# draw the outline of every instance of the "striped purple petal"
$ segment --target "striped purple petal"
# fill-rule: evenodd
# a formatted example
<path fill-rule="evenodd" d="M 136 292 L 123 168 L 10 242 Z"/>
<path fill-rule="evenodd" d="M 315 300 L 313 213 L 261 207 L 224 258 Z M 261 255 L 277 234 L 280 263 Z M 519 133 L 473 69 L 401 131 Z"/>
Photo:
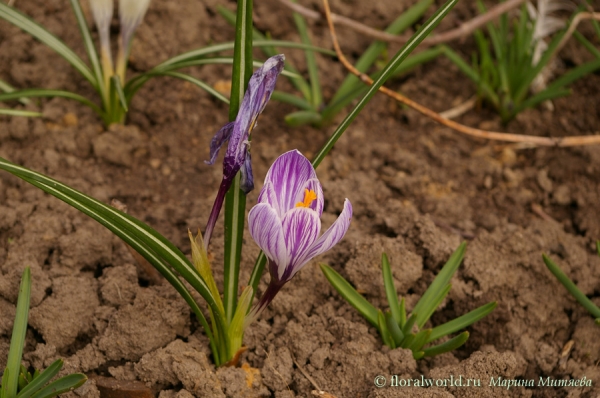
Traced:
<path fill-rule="evenodd" d="M 250 210 L 248 217 L 248 225 L 250 234 L 257 244 L 263 251 L 269 260 L 273 261 L 279 267 L 277 276 L 280 280 L 288 263 L 288 257 L 281 220 L 273 208 L 267 204 L 258 204 Z"/>
<path fill-rule="evenodd" d="M 298 207 L 287 212 L 283 220 L 283 231 L 288 258 L 288 262 L 282 280 L 290 280 L 305 262 L 300 262 L 306 255 L 319 235 L 321 227 L 321 223 L 319 215 L 314 210 L 304 207 Z"/>
<path fill-rule="evenodd" d="M 265 179 L 265 186 L 269 182 L 272 186 L 276 200 L 272 200 L 271 204 L 276 210 L 281 218 L 299 202 L 304 198 L 304 189 L 308 181 L 317 178 L 316 173 L 309 160 L 296 150 L 292 150 L 283 154 L 277 158 L 269 170 Z"/>
<path fill-rule="evenodd" d="M 210 159 L 204 163 L 211 165 L 214 164 L 219 151 L 222 146 L 230 137 L 232 133 L 234 126 L 235 122 L 230 122 L 221 128 L 214 136 L 211 141 L 210 146 Z"/>
<path fill-rule="evenodd" d="M 272 183 L 268 180 L 266 180 L 259 194 L 258 201 L 257 203 L 267 203 L 278 212 L 279 206 L 275 190 Z M 278 213 L 281 219 L 283 215 Z"/>
<path fill-rule="evenodd" d="M 306 253 L 304 258 L 300 259 L 300 261 L 308 262 L 311 259 L 327 251 L 337 244 L 342 239 L 349 227 L 352 216 L 352 206 L 349 200 L 345 199 L 343 210 L 337 219 L 321 237 L 315 241 Z"/>

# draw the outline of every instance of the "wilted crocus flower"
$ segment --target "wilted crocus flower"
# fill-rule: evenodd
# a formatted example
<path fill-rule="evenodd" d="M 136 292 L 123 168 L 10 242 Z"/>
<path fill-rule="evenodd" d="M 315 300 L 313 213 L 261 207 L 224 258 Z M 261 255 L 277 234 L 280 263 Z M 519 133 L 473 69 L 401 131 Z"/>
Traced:
<path fill-rule="evenodd" d="M 241 170 L 241 188 L 247 195 L 254 187 L 249 148 L 249 142 L 250 134 L 255 127 L 258 117 L 262 112 L 270 98 L 275 86 L 276 80 L 283 68 L 285 58 L 283 54 L 270 57 L 250 78 L 247 90 L 241 104 L 235 121 L 228 123 L 217 132 L 210 143 L 210 159 L 207 164 L 214 164 L 220 148 L 225 142 L 229 141 L 223 164 L 223 178 L 208 221 L 204 236 L 205 248 L 209 243 L 213 229 L 221 209 L 226 193 L 230 187 L 237 173 Z"/>
<path fill-rule="evenodd" d="M 349 227 L 352 216 L 352 207 L 350 201 L 346 199 L 341 213 L 338 218 L 326 232 L 319 237 L 321 226 L 320 218 L 322 214 L 324 201 L 321 185 L 311 164 L 299 151 L 293 150 L 282 155 L 275 161 L 267 173 L 264 186 L 259 195 L 258 204 L 249 211 L 248 222 L 250 234 L 265 254 L 269 262 L 268 268 L 271 276 L 270 284 L 256 307 L 252 310 L 251 318 L 259 314 L 271 301 L 284 284 L 292 278 L 308 261 L 330 249 L 342 239 Z"/>
<path fill-rule="evenodd" d="M 122 84 L 124 84 L 125 78 L 126 60 L 130 51 L 130 45 L 134 32 L 140 24 L 149 6 L 150 0 L 119 0 L 119 13 L 121 30 L 120 32 L 119 51 L 117 59 L 117 73 L 121 80 Z"/>

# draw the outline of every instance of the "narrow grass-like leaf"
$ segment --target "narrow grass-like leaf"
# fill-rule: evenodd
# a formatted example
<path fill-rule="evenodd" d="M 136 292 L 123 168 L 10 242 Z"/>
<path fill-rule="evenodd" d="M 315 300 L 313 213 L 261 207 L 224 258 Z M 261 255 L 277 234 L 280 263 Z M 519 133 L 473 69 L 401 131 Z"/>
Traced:
<path fill-rule="evenodd" d="M 235 312 L 237 301 L 239 272 L 241 259 L 241 251 L 245 218 L 246 196 L 241 189 L 241 176 L 238 172 L 225 198 L 224 280 L 224 303 L 226 318 L 229 323 L 232 319 Z M 248 82 L 252 74 L 253 63 L 252 54 L 252 40 L 253 22 L 252 18 L 253 0 L 239 0 L 237 4 L 236 27 L 236 33 L 234 49 L 234 59 L 232 73 L 232 84 L 229 111 L 229 120 L 232 121 L 236 119 Z"/>
<path fill-rule="evenodd" d="M 405 349 L 409 347 L 414 341 L 416 336 L 414 333 L 408 333 L 410 334 L 405 334 L 405 337 L 400 346 Z"/>
<path fill-rule="evenodd" d="M 532 108 L 545 101 L 550 100 L 561 97 L 567 96 L 571 94 L 571 90 L 564 88 L 558 88 L 548 89 L 548 88 L 524 101 L 511 112 L 511 117 L 513 117 L 522 111 L 528 108 Z"/>
<path fill-rule="evenodd" d="M 31 35 L 55 51 L 64 58 L 76 69 L 82 74 L 84 78 L 90 82 L 96 90 L 99 83 L 87 65 L 68 47 L 60 40 L 30 18 L 2 2 L 0 2 L 0 18 L 5 20 L 13 24 Z"/>
<path fill-rule="evenodd" d="M 402 329 L 403 334 L 406 336 L 412 333 L 413 326 L 415 325 L 417 318 L 417 314 L 413 312 L 409 318 L 407 320 L 404 325 Z"/>
<path fill-rule="evenodd" d="M 324 264 L 320 264 L 320 267 L 323 273 L 330 283 L 347 302 L 360 312 L 360 314 L 371 324 L 377 328 L 379 324 L 378 319 L 378 310 L 361 295 L 338 273 L 330 267 Z"/>
<path fill-rule="evenodd" d="M 111 88 L 114 89 L 118 99 L 121 106 L 125 112 L 128 112 L 128 105 L 119 76 L 113 75 L 110 80 L 111 84 Z"/>
<path fill-rule="evenodd" d="M 317 109 L 321 106 L 323 101 L 320 83 L 318 67 L 314 51 L 309 50 L 305 50 L 305 56 L 307 68 L 309 76 L 309 81 L 311 89 L 310 102 L 313 107 Z M 294 12 L 293 17 L 296 26 L 302 43 L 306 45 L 312 45 L 309 35 L 306 22 L 302 16 L 298 13 Z M 297 2 L 294 0 L 290 0 L 295 3 Z"/>
<path fill-rule="evenodd" d="M 171 77 L 183 80 L 191 83 L 195 85 L 204 90 L 219 100 L 229 105 L 229 99 L 208 84 L 204 82 L 189 75 L 183 73 L 177 72 L 158 72 L 148 75 L 155 76 L 160 76 Z"/>
<path fill-rule="evenodd" d="M 427 329 L 419 331 L 416 335 L 414 339 L 410 345 L 407 348 L 417 352 L 422 350 L 422 348 L 428 340 L 430 335 L 431 335 L 432 329 Z"/>
<path fill-rule="evenodd" d="M 24 387 L 18 394 L 18 398 L 28 398 L 34 394 L 50 381 L 53 377 L 57 375 L 63 365 L 63 359 L 59 359 L 55 361 Z"/>
<path fill-rule="evenodd" d="M 588 62 L 570 70 L 570 71 L 564 74 L 547 86 L 546 90 L 545 90 L 523 102 L 523 108 L 527 103 L 527 106 L 532 106 L 548 98 L 553 98 L 565 93 L 563 87 L 568 85 L 575 81 L 600 68 L 600 58 L 597 58 L 592 61 Z"/>
<path fill-rule="evenodd" d="M 216 48 L 222 51 L 233 48 L 233 44 L 208 47 L 211 51 L 195 51 L 194 54 L 199 53 L 204 54 L 203 56 L 191 57 L 173 57 L 182 59 L 177 62 L 166 62 L 145 73 L 136 76 L 130 79 L 125 86 L 124 90 L 129 101 L 134 93 L 138 90 L 149 80 L 154 76 L 161 76 L 163 72 L 172 72 L 186 67 L 213 64 L 225 64 L 229 65 L 233 64 L 233 57 L 218 57 L 204 58 L 207 54 L 214 53 Z M 281 44 L 281 47 L 286 47 L 304 49 L 310 49 L 314 51 L 323 52 L 331 55 L 331 51 L 323 49 L 319 47 L 307 47 L 300 43 L 284 42 L 271 40 L 261 43 L 254 42 L 254 46 L 257 47 L 261 44 L 268 45 L 275 43 Z M 280 75 L 290 78 L 290 81 L 296 81 L 302 79 L 302 76 L 288 68 L 284 68 Z M 254 60 L 253 67 L 260 67 L 263 63 Z"/>
<path fill-rule="evenodd" d="M 440 47 L 444 55 L 459 68 L 460 71 L 473 81 L 489 100 L 497 107 L 499 107 L 500 103 L 498 96 L 477 71 L 467 64 L 462 58 L 462 57 L 445 45 L 441 45 Z"/>
<path fill-rule="evenodd" d="M 406 312 L 405 301 L 404 297 L 402 298 L 401 298 L 399 307 L 400 309 L 400 320 L 399 324 L 401 328 L 403 328 L 406 322 Z"/>
<path fill-rule="evenodd" d="M 16 396 L 18 384 L 18 380 L 26 334 L 30 301 L 31 285 L 31 275 L 29 267 L 26 267 L 23 272 L 19 289 L 15 317 L 11 339 L 6 368 L 9 375 L 5 385 L 3 384 L 5 388 L 7 398 L 12 398 Z"/>
<path fill-rule="evenodd" d="M 460 264 L 464 256 L 466 248 L 466 242 L 463 242 L 453 253 L 426 291 L 421 297 L 413 309 L 413 313 L 425 312 L 425 306 L 430 306 L 432 302 L 434 302 L 436 297 L 439 297 L 439 292 L 443 290 L 445 286 L 447 286 Z M 424 322 L 419 324 L 421 328 Z M 421 317 L 419 321 L 423 321 Z"/>
<path fill-rule="evenodd" d="M 398 300 L 398 295 L 394 283 L 393 276 L 391 270 L 390 264 L 386 253 L 382 253 L 382 271 L 385 290 L 387 299 L 391 314 L 397 325 L 401 323 L 402 319 L 400 304 Z"/>
<path fill-rule="evenodd" d="M 578 288 L 558 266 L 547 256 L 543 253 L 543 261 L 547 267 L 552 273 L 563 285 L 576 300 L 591 313 L 594 318 L 600 318 L 600 308 L 598 307 L 585 295 Z"/>
<path fill-rule="evenodd" d="M 6 93 L 10 93 L 16 90 L 12 87 L 12 86 L 0 79 L 0 91 L 2 91 Z M 29 99 L 25 98 L 20 98 L 19 101 L 20 102 L 24 105 L 26 105 L 30 103 Z"/>
<path fill-rule="evenodd" d="M 429 296 L 427 301 L 424 301 L 420 307 L 419 315 L 416 322 L 421 329 L 431 316 L 443 301 L 451 289 L 451 285 L 449 284 L 438 291 L 435 296 Z"/>
<path fill-rule="evenodd" d="M 497 304 L 496 302 L 490 302 L 468 313 L 434 328 L 427 342 L 428 343 L 467 327 L 488 315 L 490 313 L 496 308 Z"/>
<path fill-rule="evenodd" d="M 102 115 L 103 113 L 102 109 L 86 98 L 80 95 L 66 91 L 49 89 L 25 89 L 23 90 L 19 90 L 8 93 L 0 94 L 0 101 L 16 100 L 22 98 L 49 97 L 60 97 L 75 100 L 93 109 L 97 114 Z"/>
<path fill-rule="evenodd" d="M 442 354 L 456 349 L 463 345 L 467 341 L 469 337 L 469 332 L 464 332 L 444 343 L 424 349 L 424 357 L 430 357 Z"/>
<path fill-rule="evenodd" d="M 588 40 L 580 33 L 576 30 L 573 32 L 573 36 L 593 55 L 597 58 L 600 58 L 600 50 L 599 50 Z"/>
<path fill-rule="evenodd" d="M 543 54 L 537 65 L 529 70 L 524 76 L 520 88 L 512 95 L 516 103 L 521 103 L 527 94 L 530 86 L 532 82 L 550 60 L 555 49 L 558 45 L 566 32 L 564 29 L 563 31 L 555 35 L 549 44 L 547 49 Z"/>
<path fill-rule="evenodd" d="M 61 378 L 53 382 L 33 395 L 32 394 L 32 398 L 51 398 L 59 395 L 73 390 L 84 384 L 87 380 L 87 376 L 83 374 L 79 373 L 75 373 Z"/>
<path fill-rule="evenodd" d="M 42 117 L 43 115 L 42 113 L 33 111 L 21 110 L 12 109 L 0 108 L 0 115 L 16 116 L 27 117 Z"/>
<path fill-rule="evenodd" d="M 10 375 L 10 370 L 6 367 L 3 374 L 2 380 L 2 384 L 0 387 L 0 398 L 9 398 L 8 391 L 8 382 Z"/>
<path fill-rule="evenodd" d="M 303 111 L 299 111 L 291 113 L 285 116 L 285 121 L 288 125 L 293 126 L 298 126 L 307 124 L 311 124 L 315 125 L 320 123 L 322 120 L 321 114 L 317 112 L 310 110 Z"/>
<path fill-rule="evenodd" d="M 400 346 L 405 337 L 403 333 L 398 324 L 390 312 L 386 312 L 385 317 L 386 325 L 391 336 L 394 341 L 394 348 Z"/>
<path fill-rule="evenodd" d="M 221 312 L 224 312 L 223 306 L 217 286 L 214 278 L 213 273 L 204 244 L 202 235 L 199 230 L 195 239 L 192 234 L 188 229 L 188 235 L 190 240 L 192 252 L 192 262 L 207 285 L 209 290 L 216 301 L 218 307 L 220 307 Z"/>
<path fill-rule="evenodd" d="M 377 310 L 377 327 L 385 345 L 391 348 L 396 348 L 395 341 L 387 327 L 386 322 L 385 316 L 381 310 Z"/>
<path fill-rule="evenodd" d="M 172 65 L 199 59 L 207 56 L 225 51 L 233 50 L 235 46 L 235 42 L 228 42 L 220 44 L 205 47 L 187 52 L 171 58 L 156 66 L 153 70 L 164 70 L 173 66 Z M 331 50 L 315 46 L 311 46 L 296 42 L 277 40 L 257 40 L 253 42 L 253 47 L 257 48 L 268 47 L 290 48 L 302 50 L 309 50 L 332 56 L 335 56 L 335 52 Z"/>
<path fill-rule="evenodd" d="M 407 57 L 405 61 L 395 70 L 393 76 L 396 77 L 406 73 L 412 69 L 420 65 L 431 61 L 436 58 L 443 53 L 442 46 L 437 46 L 432 48 L 424 50 L 416 54 Z"/>
<path fill-rule="evenodd" d="M 251 308 L 253 294 L 251 286 L 246 286 L 241 295 L 237 305 L 236 310 L 231 322 L 228 333 L 229 336 L 230 350 L 233 355 L 241 348 L 244 331 L 246 314 Z"/>
<path fill-rule="evenodd" d="M 261 251 L 258 256 L 253 267 L 251 275 L 249 281 L 248 285 L 253 288 L 253 296 L 255 295 L 264 270 L 264 268 L 267 262 L 267 258 L 265 254 Z"/>
<path fill-rule="evenodd" d="M 305 111 L 308 111 L 316 113 L 313 109 L 309 102 L 308 103 L 305 99 L 295 95 L 280 91 L 276 90 L 272 93 L 271 99 L 281 102 L 287 103 Z M 297 80 L 295 79 L 290 79 L 290 81 Z"/>
<path fill-rule="evenodd" d="M 381 75 L 373 84 L 367 93 L 340 124 L 326 143 L 317 154 L 312 163 L 315 168 L 319 165 L 348 127 L 364 107 L 399 66 L 421 41 L 425 39 L 429 34 L 441 21 L 459 0 L 449 0 L 437 10 L 419 29 L 395 55 L 386 66 L 383 70 Z"/>
<path fill-rule="evenodd" d="M 578 66 L 570 70 L 548 85 L 547 89 L 551 90 L 556 89 L 567 86 L 577 80 L 589 74 L 590 73 L 594 72 L 600 68 L 600 57 L 593 60 Z"/>
<path fill-rule="evenodd" d="M 106 90 L 103 84 L 103 74 L 98 57 L 91 35 L 81 8 L 79 0 L 70 0 L 83 40 L 94 75 L 95 75 L 96 87 L 106 107 L 109 105 Z"/>

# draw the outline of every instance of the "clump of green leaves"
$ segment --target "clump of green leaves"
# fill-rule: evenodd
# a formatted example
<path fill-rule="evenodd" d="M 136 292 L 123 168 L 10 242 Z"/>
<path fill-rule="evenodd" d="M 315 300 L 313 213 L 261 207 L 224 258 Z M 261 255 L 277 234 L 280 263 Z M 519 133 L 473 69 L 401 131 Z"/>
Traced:
<path fill-rule="evenodd" d="M 146 82 L 155 77 L 169 77 L 183 80 L 192 83 L 225 103 L 229 103 L 228 99 L 208 84 L 185 73 L 180 72 L 181 69 L 205 64 L 233 64 L 233 56 L 216 57 L 219 52 L 234 50 L 234 42 L 209 46 L 181 54 L 164 61 L 152 69 L 127 80 L 126 74 L 128 58 L 134 33 L 144 16 L 150 0 L 120 0 L 121 32 L 119 36 L 119 49 L 114 64 L 110 49 L 109 34 L 113 11 L 113 2 L 105 0 L 90 0 L 93 15 L 99 32 L 100 52 L 96 51 L 89 27 L 86 22 L 79 0 L 69 0 L 77 20 L 89 61 L 89 65 L 62 41 L 30 18 L 0 1 L 0 18 L 15 25 L 55 51 L 71 64 L 92 86 L 100 98 L 100 104 L 76 93 L 55 89 L 32 88 L 19 90 L 0 80 L 0 101 L 18 100 L 25 105 L 30 98 L 49 97 L 60 97 L 75 100 L 89 107 L 101 117 L 105 125 L 113 123 L 123 123 L 133 97 Z M 0 108 L 0 114 L 19 116 L 41 116 L 41 113 L 24 110 Z M 281 47 L 293 47 L 297 44 L 286 42 L 276 42 Z M 264 42 L 255 45 L 273 46 L 274 42 Z"/>
<path fill-rule="evenodd" d="M 22 277 L 17 304 L 16 313 L 7 364 L 3 374 L 0 389 L 0 398 L 50 398 L 72 390 L 84 384 L 88 378 L 83 374 L 78 373 L 62 377 L 50 383 L 51 379 L 55 377 L 63 366 L 63 361 L 60 359 L 51 364 L 48 368 L 42 371 L 35 370 L 33 375 L 21 364 L 21 360 L 25 341 L 30 300 L 31 282 L 30 269 L 26 267 Z"/>
<path fill-rule="evenodd" d="M 415 359 L 434 356 L 451 351 L 463 345 L 468 339 L 469 335 L 466 331 L 450 339 L 443 343 L 425 348 L 429 343 L 456 332 L 470 325 L 488 315 L 496 306 L 497 302 L 491 302 L 453 320 L 433 328 L 423 328 L 434 312 L 443 301 L 451 289 L 450 281 L 462 261 L 466 248 L 466 243 L 462 243 L 443 267 L 413 309 L 411 314 L 407 317 L 404 298 L 399 300 L 393 281 L 390 265 L 386 254 L 382 254 L 382 271 L 386 295 L 390 310 L 384 312 L 371 304 L 361 295 L 340 275 L 329 266 L 322 264 L 321 268 L 326 277 L 332 285 L 345 300 L 360 312 L 362 316 L 378 330 L 383 340 L 384 344 L 392 348 L 400 347 L 410 349 Z"/>
<path fill-rule="evenodd" d="M 558 265 L 557 265 L 547 256 L 543 253 L 543 260 L 546 266 L 559 281 L 580 304 L 585 307 L 588 312 L 594 317 L 597 325 L 600 325 L 600 308 L 593 303 L 568 277 L 561 269 Z M 597 251 L 600 257 L 600 240 L 597 243 Z"/>
<path fill-rule="evenodd" d="M 600 68 L 600 57 L 572 69 L 547 85 L 540 80 L 543 71 L 553 59 L 555 50 L 566 32 L 559 20 L 539 11 L 533 19 L 529 14 L 524 4 L 517 19 L 511 20 L 507 13 L 501 16 L 497 26 L 490 22 L 487 26 L 487 36 L 480 30 L 475 31 L 474 35 L 479 51 L 473 55 L 473 66 L 469 66 L 459 55 L 446 46 L 442 47 L 444 53 L 463 73 L 477 84 L 479 97 L 492 105 L 499 113 L 505 123 L 527 108 L 534 107 L 545 101 L 571 94 L 566 86 Z M 545 0 L 545 9 L 550 11 L 558 9 L 555 0 Z M 547 44 L 543 39 L 558 31 Z M 480 11 L 485 13 L 485 7 L 479 2 Z M 586 40 L 579 35 L 578 40 Z"/>

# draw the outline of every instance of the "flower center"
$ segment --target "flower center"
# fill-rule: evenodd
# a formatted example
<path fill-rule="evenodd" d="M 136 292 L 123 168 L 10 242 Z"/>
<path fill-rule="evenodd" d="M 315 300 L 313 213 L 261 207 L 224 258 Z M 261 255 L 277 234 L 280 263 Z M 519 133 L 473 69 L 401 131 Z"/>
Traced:
<path fill-rule="evenodd" d="M 296 203 L 295 207 L 309 207 L 313 201 L 317 199 L 317 196 L 314 190 L 305 189 L 304 198 L 303 202 L 300 202 Z"/>

